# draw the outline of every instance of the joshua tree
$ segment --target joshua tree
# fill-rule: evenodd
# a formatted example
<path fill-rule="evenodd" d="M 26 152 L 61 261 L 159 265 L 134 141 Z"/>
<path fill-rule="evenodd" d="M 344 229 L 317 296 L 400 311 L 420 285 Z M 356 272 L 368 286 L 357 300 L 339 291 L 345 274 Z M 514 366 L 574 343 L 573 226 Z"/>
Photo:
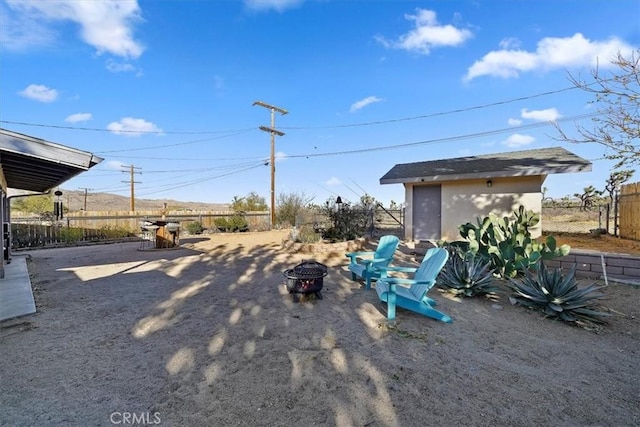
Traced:
<path fill-rule="evenodd" d="M 597 190 L 591 185 L 584 188 L 582 194 L 576 193 L 573 195 L 581 200 L 581 210 L 590 210 L 603 192 Z"/>
<path fill-rule="evenodd" d="M 620 190 L 620 186 L 627 181 L 632 177 L 635 171 L 633 170 L 623 170 L 617 171 L 611 173 L 610 177 L 607 179 L 604 192 L 608 192 L 610 200 L 613 204 L 615 201 L 615 194 Z"/>

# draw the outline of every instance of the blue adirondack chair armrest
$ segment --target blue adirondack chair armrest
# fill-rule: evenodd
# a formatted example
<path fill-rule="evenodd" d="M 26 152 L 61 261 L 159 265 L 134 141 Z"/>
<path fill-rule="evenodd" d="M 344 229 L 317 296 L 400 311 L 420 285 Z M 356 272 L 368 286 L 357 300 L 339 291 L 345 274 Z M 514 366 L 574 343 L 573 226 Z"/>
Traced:
<path fill-rule="evenodd" d="M 414 273 L 417 271 L 417 267 L 410 267 L 392 266 L 388 266 L 386 267 L 377 267 L 377 269 L 380 273 L 382 278 L 385 278 L 390 277 L 386 274 L 389 272 L 395 272 Z"/>
<path fill-rule="evenodd" d="M 383 262 L 388 262 L 389 260 L 385 258 L 375 258 L 371 259 L 365 259 L 361 260 L 361 264 L 365 266 L 366 271 L 371 271 L 375 270 L 376 272 L 386 267 L 377 267 L 375 264 Z"/>
<path fill-rule="evenodd" d="M 361 251 L 359 252 L 350 252 L 345 254 L 346 257 L 350 258 L 351 263 L 357 263 L 357 258 L 362 258 L 366 256 L 372 256 L 376 253 L 373 251 Z"/>
<path fill-rule="evenodd" d="M 389 277 L 385 277 L 378 280 L 378 282 L 383 282 L 390 286 L 390 289 L 396 290 L 393 287 L 398 284 L 405 285 L 431 285 L 435 282 L 431 280 L 418 280 L 405 278 Z"/>

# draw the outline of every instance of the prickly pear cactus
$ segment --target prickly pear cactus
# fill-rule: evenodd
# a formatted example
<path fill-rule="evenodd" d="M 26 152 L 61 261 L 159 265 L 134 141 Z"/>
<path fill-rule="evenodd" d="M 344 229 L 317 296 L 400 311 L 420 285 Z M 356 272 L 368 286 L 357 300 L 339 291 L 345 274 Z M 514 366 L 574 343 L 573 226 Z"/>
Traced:
<path fill-rule="evenodd" d="M 536 269 L 541 259 L 547 260 L 567 255 L 571 249 L 567 244 L 557 248 L 557 242 L 553 236 L 548 236 L 545 242 L 539 242 L 531 237 L 530 229 L 539 223 L 540 215 L 530 210 L 528 211 L 521 205 L 513 214 L 512 218 L 507 217 L 499 218 L 494 213 L 482 218 L 477 218 L 476 224 L 468 223 L 459 226 L 460 236 L 469 242 L 469 249 L 472 253 L 477 254 L 490 260 L 495 274 L 502 277 L 513 277 L 531 268 Z"/>

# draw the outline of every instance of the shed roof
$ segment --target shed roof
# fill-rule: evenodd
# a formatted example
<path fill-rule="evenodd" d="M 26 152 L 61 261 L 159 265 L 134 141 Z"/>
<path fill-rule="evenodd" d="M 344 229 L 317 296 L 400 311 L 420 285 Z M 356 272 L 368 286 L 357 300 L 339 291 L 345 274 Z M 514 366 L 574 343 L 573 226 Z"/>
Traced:
<path fill-rule="evenodd" d="M 438 182 L 471 179 L 522 176 L 545 175 L 563 173 L 585 172 L 591 170 L 591 162 L 574 154 L 561 147 L 548 148 L 519 151 L 427 161 L 401 164 L 397 164 L 380 179 L 381 184 L 428 182 Z"/>
<path fill-rule="evenodd" d="M 90 153 L 4 129 L 0 129 L 0 164 L 7 188 L 40 192 L 46 192 L 58 186 L 69 179 L 80 173 L 88 170 L 102 161 L 103 159 Z"/>

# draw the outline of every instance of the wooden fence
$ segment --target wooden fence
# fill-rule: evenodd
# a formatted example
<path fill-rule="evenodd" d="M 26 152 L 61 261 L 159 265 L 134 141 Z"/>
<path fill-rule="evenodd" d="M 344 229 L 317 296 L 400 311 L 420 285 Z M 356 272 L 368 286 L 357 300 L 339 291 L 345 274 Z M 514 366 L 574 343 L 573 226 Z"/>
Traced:
<path fill-rule="evenodd" d="M 13 249 L 38 247 L 72 243 L 127 239 L 143 235 L 140 222 L 162 220 L 179 223 L 181 227 L 180 235 L 185 236 L 191 222 L 199 222 L 206 233 L 217 232 L 219 228 L 215 220 L 232 217 L 236 213 L 229 211 L 158 211 L 129 212 L 113 211 L 84 211 L 70 213 L 61 220 L 53 221 L 37 217 L 20 217 L 12 218 L 11 231 L 11 245 Z M 371 227 L 372 231 L 388 233 L 401 232 L 402 228 L 403 212 L 398 210 L 387 210 L 379 209 L 375 211 Z M 249 231 L 265 231 L 270 229 L 270 212 L 248 212 L 241 214 L 247 223 Z M 323 218 L 320 213 L 310 212 L 311 222 L 320 222 Z"/>
<path fill-rule="evenodd" d="M 105 227 L 110 227 L 126 229 L 136 233 L 140 232 L 140 221 L 165 220 L 169 222 L 176 222 L 180 224 L 182 230 L 186 230 L 190 222 L 199 222 L 205 230 L 216 231 L 217 227 L 215 221 L 220 218 L 229 218 L 235 214 L 231 211 L 138 211 L 134 212 L 104 211 L 85 211 L 71 213 L 62 221 L 71 227 L 76 227 L 98 229 Z M 268 211 L 248 212 L 242 214 L 248 224 L 250 231 L 264 231 L 270 229 L 270 215 Z"/>
<path fill-rule="evenodd" d="M 640 240 L 640 182 L 622 185 L 619 197 L 619 237 L 636 240 Z"/>
<path fill-rule="evenodd" d="M 105 227 L 97 229 L 74 227 L 68 227 L 61 224 L 53 224 L 46 222 L 25 221 L 11 224 L 11 249 L 23 249 L 41 247 L 47 247 L 61 244 L 61 245 L 103 241 L 123 240 L 137 237 L 137 234 L 127 230 L 109 227 Z"/>
<path fill-rule="evenodd" d="M 218 230 L 215 221 L 219 218 L 231 218 L 235 212 L 211 212 L 187 211 L 183 212 L 143 211 L 135 212 L 103 211 L 83 211 L 70 214 L 61 220 L 56 221 L 44 220 L 39 217 L 22 217 L 12 218 L 11 229 L 11 248 L 16 249 L 49 246 L 59 244 L 72 244 L 80 242 L 91 242 L 109 240 L 120 240 L 142 236 L 141 221 L 148 221 L 165 220 L 169 222 L 178 222 L 182 227 L 181 235 L 186 232 L 189 223 L 198 221 L 207 232 L 214 232 Z M 270 228 L 270 212 L 248 212 L 243 215 L 250 231 L 264 231 Z"/>

